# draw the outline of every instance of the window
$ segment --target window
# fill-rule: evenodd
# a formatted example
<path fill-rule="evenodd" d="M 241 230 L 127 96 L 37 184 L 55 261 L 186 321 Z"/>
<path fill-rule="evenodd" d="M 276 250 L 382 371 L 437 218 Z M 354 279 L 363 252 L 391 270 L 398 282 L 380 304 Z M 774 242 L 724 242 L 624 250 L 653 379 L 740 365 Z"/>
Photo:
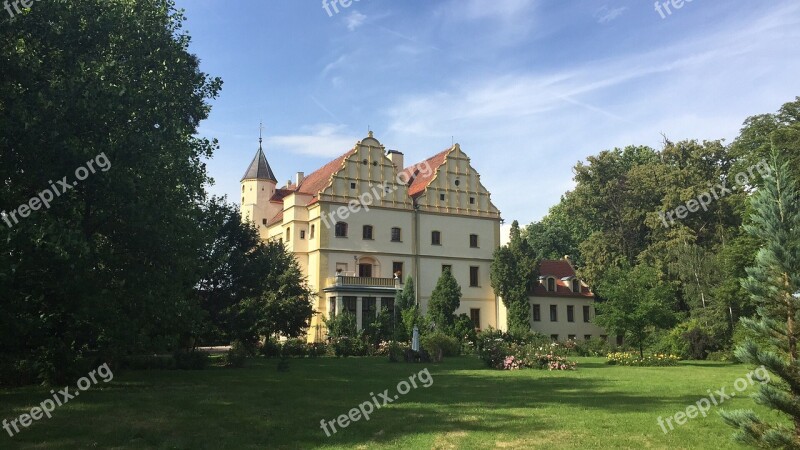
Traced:
<path fill-rule="evenodd" d="M 559 335 L 557 334 L 552 334 L 550 337 L 552 342 L 558 342 L 559 338 Z"/>
<path fill-rule="evenodd" d="M 586 323 L 590 322 L 590 306 L 586 305 L 587 306 L 583 306 L 583 321 Z"/>
<path fill-rule="evenodd" d="M 442 273 L 446 271 L 448 271 L 452 272 L 452 265 L 442 265 Z"/>
<path fill-rule="evenodd" d="M 286 229 L 286 240 L 287 242 L 291 242 L 291 229 L 290 227 Z"/>
<path fill-rule="evenodd" d="M 373 226 L 369 225 L 364 225 L 363 228 L 362 235 L 364 240 L 373 240 Z"/>
<path fill-rule="evenodd" d="M 347 296 L 343 298 L 343 310 L 351 314 L 356 315 L 357 307 L 357 297 Z"/>
<path fill-rule="evenodd" d="M 555 305 L 550 305 L 550 321 L 553 322 L 558 322 L 557 306 Z"/>
<path fill-rule="evenodd" d="M 376 298 L 372 297 L 362 297 L 362 328 L 365 328 L 373 323 L 376 319 Z"/>
<path fill-rule="evenodd" d="M 242 190 L 243 194 L 245 191 L 245 187 L 246 186 L 242 185 Z"/>
<path fill-rule="evenodd" d="M 242 204 L 246 203 L 245 202 L 245 198 L 243 196 L 242 198 Z"/>
<path fill-rule="evenodd" d="M 431 245 L 440 246 L 441 244 L 441 233 L 438 231 L 432 231 L 431 236 Z"/>
<path fill-rule="evenodd" d="M 555 287 L 555 279 L 551 277 L 547 279 L 547 289 L 549 292 L 553 292 L 556 290 Z"/>
<path fill-rule="evenodd" d="M 576 335 L 572 334 L 569 334 L 568 336 L 568 340 L 575 341 L 576 339 Z"/>
<path fill-rule="evenodd" d="M 471 205 L 474 205 L 475 203 L 475 197 L 470 197 L 469 201 Z"/>
<path fill-rule="evenodd" d="M 392 274 L 397 276 L 401 281 L 402 284 L 403 276 L 403 262 L 393 262 L 393 267 Z"/>
<path fill-rule="evenodd" d="M 540 305 L 534 303 L 533 308 L 533 318 L 534 322 L 540 322 L 541 320 L 541 310 Z"/>
<path fill-rule="evenodd" d="M 262 219 L 262 225 L 265 225 L 266 227 L 267 223 L 267 219 Z"/>
<path fill-rule="evenodd" d="M 584 335 L 584 340 L 588 340 L 592 339 L 592 335 L 590 334 L 586 334 L 588 335 Z"/>
<path fill-rule="evenodd" d="M 474 326 L 475 330 L 480 330 L 481 326 L 479 325 L 481 324 L 480 317 L 480 309 L 470 309 L 470 317 Z"/>
<path fill-rule="evenodd" d="M 315 225 L 311 225 L 310 232 L 309 240 L 310 239 L 314 239 L 315 235 Z"/>
<path fill-rule="evenodd" d="M 454 182 L 455 186 L 459 186 L 460 184 L 460 180 L 456 179 Z"/>
<path fill-rule="evenodd" d="M 470 247 L 473 248 L 478 248 L 478 235 L 476 234 L 471 234 L 470 237 Z"/>
<path fill-rule="evenodd" d="M 579 280 L 577 279 L 573 279 L 572 282 L 572 289 L 574 293 L 580 293 L 581 291 L 581 285 Z"/>
<path fill-rule="evenodd" d="M 572 305 L 568 305 L 567 308 L 567 321 L 570 322 L 574 322 L 574 306 Z"/>
<path fill-rule="evenodd" d="M 304 240 L 306 235 L 306 231 L 305 230 L 301 230 L 300 233 L 300 239 L 303 240 Z"/>
<path fill-rule="evenodd" d="M 329 318 L 333 319 L 336 315 L 336 297 L 330 297 L 329 300 Z"/>
<path fill-rule="evenodd" d="M 470 269 L 470 287 L 479 287 L 479 267 L 475 266 L 471 266 Z"/>
<path fill-rule="evenodd" d="M 391 230 L 391 241 L 394 242 L 401 242 L 401 229 L 398 227 L 393 227 Z"/>
<path fill-rule="evenodd" d="M 351 189 L 356 189 L 356 184 L 355 182 L 351 182 L 350 185 Z"/>
<path fill-rule="evenodd" d="M 390 312 L 394 313 L 394 305 L 395 299 L 391 297 L 383 297 L 385 298 L 381 298 L 381 309 L 383 310 L 387 310 Z"/>
<path fill-rule="evenodd" d="M 335 237 L 337 237 L 346 238 L 348 234 L 348 224 L 344 222 L 337 222 L 335 225 Z"/>
<path fill-rule="evenodd" d="M 440 201 L 445 201 L 445 194 L 441 193 L 443 194 L 440 194 Z"/>

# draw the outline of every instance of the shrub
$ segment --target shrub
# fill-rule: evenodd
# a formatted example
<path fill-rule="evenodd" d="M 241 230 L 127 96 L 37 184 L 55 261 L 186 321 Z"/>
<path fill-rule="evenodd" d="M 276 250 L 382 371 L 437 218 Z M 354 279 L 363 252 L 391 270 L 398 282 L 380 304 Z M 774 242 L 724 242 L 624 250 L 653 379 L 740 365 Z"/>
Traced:
<path fill-rule="evenodd" d="M 307 345 L 306 354 L 310 357 L 314 358 L 318 357 L 323 356 L 327 353 L 327 345 L 323 342 L 315 342 L 313 343 L 308 343 Z"/>
<path fill-rule="evenodd" d="M 174 354 L 175 368 L 181 370 L 204 370 L 209 364 L 210 360 L 209 355 L 203 352 L 191 350 L 193 351 L 178 350 Z"/>
<path fill-rule="evenodd" d="M 0 386 L 16 387 L 33 384 L 38 380 L 38 371 L 35 362 L 31 360 L 26 360 L 0 359 Z"/>
<path fill-rule="evenodd" d="M 399 362 L 405 359 L 405 355 L 406 351 L 410 350 L 410 346 L 405 343 L 394 341 L 390 341 L 387 346 L 387 353 L 390 362 Z"/>
<path fill-rule="evenodd" d="M 611 352 L 607 342 L 597 338 L 592 338 L 590 339 L 576 342 L 575 351 L 578 356 L 591 357 L 597 357 L 604 356 Z"/>
<path fill-rule="evenodd" d="M 441 362 L 444 356 L 458 356 L 460 349 L 460 344 L 458 340 L 439 331 L 422 337 L 420 343 L 422 348 L 423 348 L 431 355 L 434 362 Z"/>
<path fill-rule="evenodd" d="M 240 341 L 236 339 L 233 343 L 225 356 L 225 367 L 240 368 L 245 366 L 247 360 L 251 355 L 250 349 Z"/>
<path fill-rule="evenodd" d="M 477 339 L 477 333 L 474 324 L 467 314 L 462 314 L 457 317 L 454 328 L 454 337 L 459 340 L 463 344 L 468 342 L 474 344 Z"/>
<path fill-rule="evenodd" d="M 339 338 L 333 339 L 331 343 L 335 356 L 339 357 L 360 356 L 365 356 L 367 352 L 367 346 L 359 338 L 340 337 Z"/>
<path fill-rule="evenodd" d="M 268 358 L 273 358 L 281 356 L 281 343 L 276 339 L 271 337 L 266 339 L 263 345 L 260 349 L 260 354 Z"/>
<path fill-rule="evenodd" d="M 282 343 L 281 352 L 281 356 L 286 357 L 305 357 L 307 352 L 307 343 L 305 339 L 297 338 L 291 338 L 293 339 L 288 339 Z"/>
<path fill-rule="evenodd" d="M 640 357 L 638 353 L 630 352 L 617 352 L 607 354 L 607 364 L 612 365 L 648 367 L 665 366 L 675 366 L 680 359 L 678 356 L 666 354 L 645 354 L 643 359 Z"/>

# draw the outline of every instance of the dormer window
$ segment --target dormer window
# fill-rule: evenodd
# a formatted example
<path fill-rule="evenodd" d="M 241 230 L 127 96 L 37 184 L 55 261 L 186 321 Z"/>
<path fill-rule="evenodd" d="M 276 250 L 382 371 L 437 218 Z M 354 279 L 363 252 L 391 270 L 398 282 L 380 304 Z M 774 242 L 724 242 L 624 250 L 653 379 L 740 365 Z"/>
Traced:
<path fill-rule="evenodd" d="M 547 290 L 550 292 L 555 292 L 556 288 L 555 282 L 555 278 L 551 277 L 550 277 L 548 278 L 547 279 Z"/>
<path fill-rule="evenodd" d="M 575 293 L 580 293 L 581 291 L 581 285 L 580 281 L 576 278 L 572 280 L 572 291 Z"/>

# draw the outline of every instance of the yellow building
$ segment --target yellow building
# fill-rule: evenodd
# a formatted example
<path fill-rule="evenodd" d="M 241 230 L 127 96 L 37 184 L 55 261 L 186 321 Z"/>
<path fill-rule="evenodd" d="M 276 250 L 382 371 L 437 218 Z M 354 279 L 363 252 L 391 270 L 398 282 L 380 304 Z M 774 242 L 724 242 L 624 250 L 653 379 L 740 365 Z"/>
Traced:
<path fill-rule="evenodd" d="M 505 313 L 490 284 L 490 268 L 494 250 L 500 246 L 500 214 L 467 156 L 457 144 L 417 164 L 405 167 L 402 153 L 387 150 L 371 133 L 348 151 L 308 176 L 298 172 L 292 181 L 280 188 L 261 146 L 241 182 L 243 220 L 254 222 L 263 239 L 280 240 L 295 255 L 316 296 L 314 308 L 319 313 L 312 319 L 309 340 L 324 340 L 323 318 L 348 309 L 357 316 L 359 327 L 363 327 L 383 306 L 392 309 L 395 295 L 408 274 L 414 278 L 418 301 L 424 313 L 433 290 L 442 270 L 450 269 L 462 288 L 461 306 L 456 313 L 469 315 L 478 328 L 505 328 Z"/>

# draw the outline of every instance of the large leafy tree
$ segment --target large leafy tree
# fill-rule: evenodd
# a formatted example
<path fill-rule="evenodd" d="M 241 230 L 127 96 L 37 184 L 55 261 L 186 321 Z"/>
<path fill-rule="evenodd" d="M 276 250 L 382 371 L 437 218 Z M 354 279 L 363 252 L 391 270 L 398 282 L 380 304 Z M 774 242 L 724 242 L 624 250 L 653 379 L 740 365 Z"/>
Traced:
<path fill-rule="evenodd" d="M 751 411 L 734 411 L 723 414 L 725 421 L 740 430 L 736 436 L 739 440 L 768 448 L 800 448 L 800 363 L 798 359 L 798 340 L 800 336 L 800 209 L 800 192 L 798 188 L 797 173 L 792 171 L 791 164 L 776 151 L 772 158 L 774 173 L 765 177 L 765 184 L 752 198 L 754 212 L 744 229 L 761 243 L 754 266 L 747 269 L 748 277 L 741 283 L 758 305 L 757 319 L 743 319 L 744 325 L 768 344 L 764 345 L 749 339 L 735 351 L 742 361 L 763 366 L 782 380 L 781 383 L 762 383 L 754 396 L 757 402 L 787 415 L 792 421 L 792 428 L 762 421 Z"/>
<path fill-rule="evenodd" d="M 596 323 L 612 333 L 625 336 L 627 342 L 638 349 L 643 358 L 644 347 L 649 337 L 655 330 L 673 325 L 675 320 L 674 309 L 674 295 L 669 286 L 659 280 L 657 270 L 644 264 L 631 268 L 613 268 L 608 271 L 606 279 L 598 286 L 598 292 L 606 300 L 596 304 L 597 312 Z"/>
<path fill-rule="evenodd" d="M 210 235 L 201 262 L 203 273 L 198 289 L 201 305 L 209 320 L 202 336 L 206 343 L 226 343 L 236 339 L 253 343 L 261 336 L 282 335 L 292 337 L 301 336 L 308 327 L 313 311 L 310 299 L 311 293 L 295 259 L 280 243 L 272 242 L 264 243 L 260 238 L 256 229 L 249 223 L 243 223 L 238 208 L 214 198 L 204 210 L 203 227 Z"/>
<path fill-rule="evenodd" d="M 537 268 L 537 261 L 527 240 L 523 239 L 518 222 L 514 221 L 511 228 L 509 244 L 499 248 L 495 252 L 490 275 L 492 286 L 496 293 L 501 296 L 504 304 L 508 310 L 508 330 L 516 333 L 530 331 L 530 309 L 529 296 L 538 277 Z"/>
<path fill-rule="evenodd" d="M 0 26 L 2 79 L 0 93 L 0 210 L 11 211 L 65 176 L 72 182 L 76 169 L 103 153 L 112 164 L 108 172 L 97 172 L 56 198 L 48 209 L 36 212 L 15 227 L 0 226 L 0 341 L 8 358 L 33 358 L 49 380 L 65 382 L 77 358 L 93 351 L 107 358 L 129 352 L 178 346 L 177 338 L 199 320 L 194 290 L 199 278 L 198 261 L 205 236 L 198 225 L 206 195 L 203 186 L 210 181 L 201 159 L 210 157 L 217 143 L 195 137 L 198 125 L 209 114 L 208 100 L 216 96 L 222 83 L 200 71 L 198 58 L 188 52 L 189 38 L 181 29 L 183 18 L 170 0 L 88 0 L 44 2 L 11 19 L 5 18 Z"/>

